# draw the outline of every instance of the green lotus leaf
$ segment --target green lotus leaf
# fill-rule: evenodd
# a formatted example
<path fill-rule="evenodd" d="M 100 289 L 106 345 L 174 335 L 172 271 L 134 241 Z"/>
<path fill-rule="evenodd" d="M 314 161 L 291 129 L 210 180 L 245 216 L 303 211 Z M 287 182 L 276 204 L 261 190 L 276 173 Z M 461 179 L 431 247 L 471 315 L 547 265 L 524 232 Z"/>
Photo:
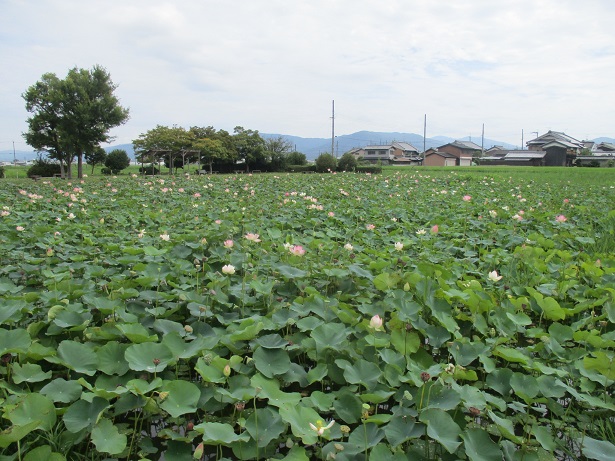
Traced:
<path fill-rule="evenodd" d="M 52 447 L 48 445 L 44 445 L 35 448 L 29 451 L 23 459 L 23 461 L 66 461 L 64 455 L 60 453 L 52 451 Z"/>
<path fill-rule="evenodd" d="M 12 321 L 18 321 L 21 317 L 21 311 L 27 309 L 27 304 L 24 300 L 7 299 L 3 299 L 2 309 L 0 309 L 0 324 L 6 324 Z"/>
<path fill-rule="evenodd" d="M 349 436 L 348 441 L 349 445 L 356 447 L 359 453 L 365 451 L 366 447 L 368 449 L 376 446 L 385 436 L 383 429 L 378 427 L 375 423 L 365 423 L 364 425 L 356 427 Z"/>
<path fill-rule="evenodd" d="M 278 412 L 273 408 L 268 407 L 261 409 L 259 408 L 246 420 L 245 427 L 247 431 L 256 442 L 259 447 L 265 447 L 272 441 L 279 438 L 285 430 L 286 426 Z"/>
<path fill-rule="evenodd" d="M 503 454 L 498 445 L 491 438 L 488 432 L 479 428 L 469 428 L 460 435 L 464 442 L 465 451 L 470 461 L 501 461 L 503 458 Z"/>
<path fill-rule="evenodd" d="M 70 432 L 76 433 L 82 430 L 82 429 L 91 428 L 97 423 L 103 411 L 109 407 L 110 403 L 106 400 L 99 397 L 94 397 L 91 402 L 84 400 L 79 400 L 73 403 L 66 411 L 63 416 L 63 420 L 67 430 Z"/>
<path fill-rule="evenodd" d="M 10 428 L 5 429 L 0 432 L 0 448 L 6 448 L 11 444 L 19 441 L 25 437 L 40 426 L 41 421 L 38 420 L 27 423 L 9 427 Z"/>
<path fill-rule="evenodd" d="M 253 353 L 253 358 L 256 369 L 268 378 L 272 378 L 277 375 L 282 375 L 289 371 L 291 363 L 288 352 L 282 349 L 268 349 L 260 347 Z"/>
<path fill-rule="evenodd" d="M 382 375 L 382 372 L 376 364 L 363 359 L 359 359 L 353 364 L 352 364 L 346 360 L 340 359 L 335 360 L 335 364 L 344 370 L 344 377 L 350 384 L 361 384 L 368 390 L 373 389 Z"/>
<path fill-rule="evenodd" d="M 0 356 L 10 353 L 26 353 L 32 342 L 30 336 L 26 330 L 20 328 L 11 330 L 0 328 Z"/>
<path fill-rule="evenodd" d="M 315 340 L 316 350 L 320 356 L 326 349 L 339 350 L 343 349 L 343 344 L 347 342 L 349 332 L 347 328 L 341 324 L 325 323 L 313 329 L 310 336 Z"/>
<path fill-rule="evenodd" d="M 383 428 L 386 438 L 392 447 L 396 447 L 411 439 L 420 437 L 424 432 L 425 425 L 415 422 L 413 418 L 402 416 L 394 416 L 384 428 Z"/>
<path fill-rule="evenodd" d="M 615 445 L 609 441 L 603 440 L 599 440 L 586 436 L 582 439 L 581 450 L 583 455 L 591 459 L 594 459 L 600 461 L 612 461 L 615 457 Z"/>
<path fill-rule="evenodd" d="M 280 273 L 283 277 L 287 279 L 302 278 L 307 276 L 308 272 L 291 266 L 285 265 L 280 264 L 275 266 L 274 269 Z"/>
<path fill-rule="evenodd" d="M 131 370 L 138 371 L 146 371 L 151 373 L 163 371 L 167 366 L 175 360 L 171 351 L 166 345 L 159 343 L 143 343 L 139 344 L 133 344 L 126 349 L 125 356 Z"/>
<path fill-rule="evenodd" d="M 250 438 L 248 434 L 244 433 L 240 435 L 236 434 L 233 428 L 230 424 L 226 424 L 214 422 L 205 422 L 198 425 L 194 426 L 194 430 L 202 435 L 202 440 L 205 445 L 216 445 L 231 446 L 235 443 L 248 441 Z"/>
<path fill-rule="evenodd" d="M 78 399 L 82 392 L 82 386 L 75 380 L 67 381 L 62 378 L 57 378 L 41 388 L 40 393 L 49 397 L 55 402 L 70 403 Z"/>
<path fill-rule="evenodd" d="M 265 335 L 258 338 L 254 340 L 255 343 L 264 348 L 269 349 L 276 349 L 283 348 L 288 346 L 288 341 L 283 338 L 278 334 L 268 334 L 270 335 Z"/>
<path fill-rule="evenodd" d="M 205 350 L 211 349 L 216 346 L 218 342 L 218 338 L 214 336 L 210 337 L 199 336 L 191 341 L 185 339 L 178 333 L 173 332 L 164 336 L 161 342 L 169 348 L 176 359 L 189 359 L 201 354 Z"/>
<path fill-rule="evenodd" d="M 98 349 L 96 353 L 98 359 L 99 369 L 104 373 L 111 375 L 117 375 L 121 376 L 128 372 L 129 368 L 129 365 L 125 358 L 125 353 L 128 345 L 119 343 L 116 341 L 109 341 Z"/>
<path fill-rule="evenodd" d="M 159 388 L 163 385 L 163 380 L 158 377 L 149 382 L 143 379 L 135 379 L 131 380 L 126 383 L 126 388 L 135 395 L 142 396 L 146 395 Z"/>
<path fill-rule="evenodd" d="M 454 453 L 461 444 L 461 441 L 459 437 L 461 433 L 461 429 L 448 413 L 442 410 L 429 408 L 421 412 L 419 416 L 419 420 L 427 425 L 427 435 L 438 442 L 450 453 Z"/>
<path fill-rule="evenodd" d="M 116 325 L 117 329 L 132 342 L 137 344 L 149 342 L 154 342 L 158 341 L 158 336 L 154 334 L 149 334 L 152 332 L 139 323 L 123 323 Z"/>
<path fill-rule="evenodd" d="M 284 422 L 290 425 L 292 433 L 296 437 L 301 438 L 304 445 L 311 445 L 317 442 L 318 436 L 316 432 L 311 428 L 310 423 L 317 427 L 318 425 L 318 421 L 324 422 L 324 421 L 317 412 L 310 408 L 302 406 L 284 404 L 279 407 L 279 414 Z"/>
<path fill-rule="evenodd" d="M 263 398 L 268 399 L 269 403 L 274 406 L 279 407 L 283 405 L 297 405 L 301 399 L 301 394 L 294 392 L 284 392 L 280 390 L 280 384 L 277 380 L 265 378 L 262 374 L 257 373 L 250 380 L 251 385 L 256 389 L 258 398 Z"/>
<path fill-rule="evenodd" d="M 196 412 L 198 403 L 201 395 L 200 389 L 194 383 L 178 380 L 164 383 L 162 391 L 168 393 L 160 405 L 161 408 L 175 418 L 187 413 L 192 413 Z"/>
<path fill-rule="evenodd" d="M 552 452 L 556 450 L 558 446 L 551 432 L 547 427 L 535 424 L 532 428 L 531 432 L 544 449 L 550 452 Z"/>
<path fill-rule="evenodd" d="M 347 389 L 343 389 L 336 393 L 336 398 L 333 404 L 334 409 L 337 415 L 340 419 L 348 424 L 354 424 L 362 417 L 362 401 L 355 393 L 351 392 Z"/>
<path fill-rule="evenodd" d="M 65 340 L 60 343 L 57 352 L 57 356 L 51 357 L 47 357 L 46 360 L 55 363 L 59 363 L 79 373 L 85 374 L 92 377 L 98 370 L 98 358 L 96 354 L 88 345 L 74 341 L 69 340 Z"/>
<path fill-rule="evenodd" d="M 13 381 L 17 384 L 24 382 L 32 383 L 44 381 L 52 377 L 52 371 L 43 372 L 41 366 L 37 364 L 25 363 L 23 366 L 17 363 L 13 367 Z"/>
<path fill-rule="evenodd" d="M 49 398 L 43 395 L 36 393 L 32 393 L 22 396 L 15 407 L 8 412 L 8 418 L 14 425 L 21 426 L 26 425 L 34 421 L 38 421 L 37 429 L 48 431 L 52 429 L 56 422 L 56 410 L 53 401 Z"/>
<path fill-rule="evenodd" d="M 96 425 L 92 430 L 91 437 L 93 443 L 98 451 L 113 455 L 122 453 L 127 448 L 127 436 L 124 434 L 120 434 L 118 429 L 109 419 L 103 418 Z"/>

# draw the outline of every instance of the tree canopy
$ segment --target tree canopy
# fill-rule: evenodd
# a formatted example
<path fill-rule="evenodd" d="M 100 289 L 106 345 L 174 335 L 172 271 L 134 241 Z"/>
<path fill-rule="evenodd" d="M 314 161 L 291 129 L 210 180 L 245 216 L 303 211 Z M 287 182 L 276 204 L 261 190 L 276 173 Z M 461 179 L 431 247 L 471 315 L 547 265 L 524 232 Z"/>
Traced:
<path fill-rule="evenodd" d="M 23 136 L 27 143 L 37 150 L 47 152 L 49 157 L 59 161 L 64 175 L 64 169 L 68 177 L 72 176 L 72 162 L 76 156 L 78 164 L 78 177 L 83 177 L 83 154 L 93 152 L 96 147 L 112 139 L 108 134 L 111 128 L 121 125 L 128 120 L 129 112 L 127 108 L 122 107 L 114 93 L 117 87 L 112 81 L 110 75 L 103 67 L 96 65 L 91 70 L 76 68 L 70 69 L 65 79 L 60 79 L 53 73 L 45 73 L 38 82 L 28 88 L 22 96 L 26 103 L 26 110 L 33 115 L 27 119 L 28 130 Z"/>

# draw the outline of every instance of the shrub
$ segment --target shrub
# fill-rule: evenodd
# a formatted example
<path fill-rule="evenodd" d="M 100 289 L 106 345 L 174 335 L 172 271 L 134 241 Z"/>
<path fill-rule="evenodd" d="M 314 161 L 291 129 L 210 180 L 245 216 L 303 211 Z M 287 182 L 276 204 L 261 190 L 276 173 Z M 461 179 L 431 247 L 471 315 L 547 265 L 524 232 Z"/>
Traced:
<path fill-rule="evenodd" d="M 61 168 L 59 163 L 52 162 L 44 158 L 40 158 L 35 160 L 32 166 L 28 169 L 27 174 L 28 177 L 38 176 L 45 177 L 52 177 L 56 174 L 61 174 Z"/>
<path fill-rule="evenodd" d="M 307 164 L 307 160 L 306 155 L 300 152 L 294 151 L 289 153 L 288 153 L 286 157 L 287 165 L 305 165 Z"/>
<path fill-rule="evenodd" d="M 337 166 L 338 171 L 354 171 L 358 164 L 357 158 L 350 153 L 344 153 L 339 160 Z"/>
<path fill-rule="evenodd" d="M 315 165 L 288 165 L 286 169 L 287 171 L 292 172 L 314 172 L 317 170 L 316 169 Z"/>
<path fill-rule="evenodd" d="M 156 168 L 156 166 L 152 164 L 148 165 L 146 165 L 139 168 L 139 173 L 149 175 L 158 175 L 160 172 L 158 168 Z"/>
<path fill-rule="evenodd" d="M 5 176 L 5 170 L 4 166 L 0 166 L 0 178 L 4 178 Z"/>
<path fill-rule="evenodd" d="M 337 163 L 336 158 L 332 155 L 328 153 L 324 153 L 319 155 L 315 162 L 316 167 L 316 171 L 320 172 L 335 171 Z"/>
<path fill-rule="evenodd" d="M 111 171 L 111 173 L 116 174 L 130 165 L 130 160 L 125 150 L 115 149 L 109 153 L 105 161 L 105 167 Z M 103 174 L 106 174 L 103 170 Z"/>
<path fill-rule="evenodd" d="M 354 170 L 358 173 L 366 173 L 377 174 L 382 173 L 382 167 L 377 165 L 372 165 L 368 166 L 357 166 L 356 170 Z"/>

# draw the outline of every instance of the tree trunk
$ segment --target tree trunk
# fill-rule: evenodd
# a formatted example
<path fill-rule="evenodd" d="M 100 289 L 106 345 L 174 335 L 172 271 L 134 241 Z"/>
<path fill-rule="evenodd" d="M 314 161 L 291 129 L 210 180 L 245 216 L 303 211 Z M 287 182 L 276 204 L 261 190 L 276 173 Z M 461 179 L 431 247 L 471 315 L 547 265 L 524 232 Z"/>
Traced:
<path fill-rule="evenodd" d="M 77 174 L 77 176 L 80 180 L 83 176 L 83 153 L 81 152 L 79 152 L 77 156 L 77 170 L 78 168 Z"/>

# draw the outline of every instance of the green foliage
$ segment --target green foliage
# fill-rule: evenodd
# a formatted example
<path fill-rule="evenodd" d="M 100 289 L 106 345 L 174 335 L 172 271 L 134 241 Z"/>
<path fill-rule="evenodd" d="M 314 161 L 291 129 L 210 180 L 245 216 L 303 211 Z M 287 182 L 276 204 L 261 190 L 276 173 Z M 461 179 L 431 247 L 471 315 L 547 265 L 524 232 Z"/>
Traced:
<path fill-rule="evenodd" d="M 33 114 L 27 121 L 29 130 L 24 134 L 25 141 L 37 150 L 47 152 L 50 158 L 57 160 L 67 171 L 68 177 L 71 178 L 71 166 L 74 156 L 78 161 L 78 177 L 82 177 L 82 164 L 84 153 L 93 152 L 101 143 L 110 141 L 108 133 L 110 129 L 126 122 L 128 118 L 128 110 L 120 106 L 118 98 L 113 94 L 117 86 L 111 81 L 110 74 L 101 66 L 95 66 L 90 70 L 76 68 L 70 69 L 65 79 L 61 80 L 53 73 L 45 73 L 40 80 L 26 90 L 23 95 L 27 111 Z"/>
<path fill-rule="evenodd" d="M 344 153 L 338 161 L 337 167 L 338 171 L 355 171 L 358 164 L 357 158 L 350 153 Z"/>
<path fill-rule="evenodd" d="M 323 153 L 318 156 L 315 161 L 316 171 L 321 172 L 331 172 L 336 170 L 337 162 L 336 158 L 332 155 L 328 153 Z"/>
<path fill-rule="evenodd" d="M 383 169 L 382 166 L 376 165 L 358 165 L 355 170 L 358 173 L 365 173 L 378 174 L 382 173 Z"/>
<path fill-rule="evenodd" d="M 26 173 L 28 177 L 38 176 L 45 177 L 52 177 L 57 174 L 61 174 L 60 164 L 56 162 L 53 162 L 43 158 L 39 158 L 34 161 L 32 166 L 28 169 Z"/>
<path fill-rule="evenodd" d="M 130 165 L 130 160 L 125 150 L 119 149 L 115 149 L 108 154 L 105 160 L 105 164 L 106 168 L 110 170 L 112 174 L 116 174 Z"/>
<path fill-rule="evenodd" d="M 6 180 L 1 183 L 0 264 L 0 411 L 6 424 L 0 435 L 0 457 L 8 459 L 293 459 L 466 459 L 472 461 L 531 459 L 612 459 L 615 447 L 612 417 L 614 410 L 615 252 L 613 200 L 612 178 L 603 172 L 572 168 L 564 172 L 540 168 L 541 172 L 386 169 L 382 175 L 318 174 L 181 176 L 171 180 L 136 177 L 87 178 L 68 188 L 65 181 Z"/>
<path fill-rule="evenodd" d="M 4 166 L 0 166 L 0 178 L 4 178 L 5 176 L 5 170 Z"/>
<path fill-rule="evenodd" d="M 306 155 L 300 152 L 294 151 L 290 151 L 292 152 L 287 153 L 286 158 L 287 165 L 305 165 L 307 164 L 307 160 Z"/>
<path fill-rule="evenodd" d="M 151 165 L 145 165 L 141 167 L 139 167 L 139 173 L 141 174 L 152 175 L 156 175 L 160 173 L 159 169 L 155 166 L 157 165 L 149 164 Z"/>
<path fill-rule="evenodd" d="M 106 151 L 102 147 L 98 146 L 91 151 L 85 153 L 85 159 L 87 164 L 92 166 L 92 175 L 94 172 L 94 168 L 96 165 L 100 165 L 104 164 L 107 157 Z"/>

